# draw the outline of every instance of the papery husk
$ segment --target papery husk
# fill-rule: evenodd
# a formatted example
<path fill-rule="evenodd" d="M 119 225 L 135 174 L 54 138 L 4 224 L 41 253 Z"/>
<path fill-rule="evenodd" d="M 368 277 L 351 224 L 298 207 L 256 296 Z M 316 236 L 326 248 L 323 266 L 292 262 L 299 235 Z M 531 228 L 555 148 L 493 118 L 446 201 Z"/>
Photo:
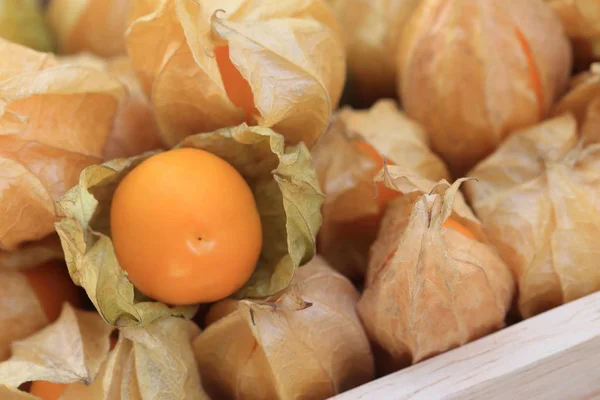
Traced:
<path fill-rule="evenodd" d="M 558 116 L 565 113 L 572 113 L 577 120 L 577 122 L 581 127 L 585 123 L 588 111 L 588 107 L 592 101 L 600 99 L 600 63 L 593 63 L 588 71 L 583 72 L 572 78 L 569 91 L 561 99 L 556 105 L 551 116 Z"/>
<path fill-rule="evenodd" d="M 422 123 L 431 136 L 433 149 L 447 161 L 455 176 L 461 176 L 476 163 L 491 153 L 511 132 L 534 124 L 544 119 L 554 103 L 566 88 L 571 68 L 571 48 L 558 19 L 543 0 L 509 0 L 498 2 L 475 0 L 432 0 L 421 2 L 405 29 L 400 43 L 398 70 L 398 85 L 406 114 Z"/>
<path fill-rule="evenodd" d="M 13 341 L 23 339 L 36 332 L 48 324 L 49 320 L 40 303 L 34 290 L 31 286 L 28 279 L 22 272 L 0 269 L 0 327 L 0 361 L 6 360 L 10 355 L 10 346 Z M 5 383 L 1 378 L 0 384 Z"/>
<path fill-rule="evenodd" d="M 586 124 L 596 128 L 590 130 L 584 125 L 580 131 L 590 133 L 580 138 L 576 119 L 568 113 L 517 133 L 503 144 L 494 154 L 476 166 L 470 173 L 479 182 L 466 185 L 466 194 L 485 227 L 486 233 L 516 277 L 519 291 L 518 306 L 521 315 L 527 318 L 600 289 L 600 270 L 597 265 L 600 250 L 597 243 L 600 238 L 600 141 L 600 103 L 596 102 L 595 113 L 588 116 Z"/>
<path fill-rule="evenodd" d="M 397 49 L 404 27 L 420 0 L 330 0 L 342 27 L 345 41 L 350 84 L 354 90 L 356 97 L 353 102 L 370 105 L 377 99 L 385 97 L 396 97 Z"/>
<path fill-rule="evenodd" d="M 47 27 L 44 20 L 42 10 L 39 1 L 35 0 L 0 0 L 0 37 L 19 44 L 32 48 L 36 50 L 49 52 L 54 50 L 54 42 L 52 36 Z"/>
<path fill-rule="evenodd" d="M 77 310 L 66 303 L 58 320 L 44 329 L 22 340 L 14 342 L 11 347 L 12 355 L 10 359 L 0 364 L 0 384 L 15 388 L 26 382 L 40 380 L 66 384 L 77 383 L 90 384 L 99 372 L 102 365 L 107 358 L 109 351 L 109 337 L 114 328 L 104 323 L 97 313 Z"/>
<path fill-rule="evenodd" d="M 379 372 L 387 373 L 464 344 L 503 327 L 505 315 L 511 303 L 514 287 L 514 283 L 508 268 L 485 241 L 480 225 L 458 192 L 462 179 L 451 185 L 443 181 L 438 184 L 401 175 L 401 171 L 395 171 L 390 166 L 390 172 L 384 177 L 389 184 L 407 194 L 393 201 L 388 208 L 377 241 L 373 244 L 365 290 L 356 308 L 369 337 L 374 344 Z M 475 238 L 471 238 L 442 225 L 450 218 L 463 225 Z M 423 190 L 433 187 L 429 193 Z"/>
<path fill-rule="evenodd" d="M 0 269 L 22 270 L 32 268 L 50 261 L 65 259 L 58 235 L 52 234 L 41 240 L 33 242 L 26 243 L 15 250 L 10 252 L 6 252 L 0 251 Z"/>
<path fill-rule="evenodd" d="M 378 222 L 381 218 L 382 212 L 377 198 L 378 194 L 372 179 L 378 171 L 378 165 L 370 155 L 356 147 L 356 141 L 364 140 L 386 159 L 388 163 L 401 164 L 418 176 L 435 181 L 449 178 L 449 174 L 443 162 L 430 151 L 427 135 L 421 126 L 404 115 L 392 100 L 381 100 L 367 110 L 342 109 L 313 149 L 314 164 L 326 197 L 323 209 L 323 226 L 320 232 L 318 241 L 319 251 L 333 267 L 351 279 L 362 279 L 368 264 L 368 251 L 377 234 Z M 371 218 L 374 222 L 365 222 Z"/>
<path fill-rule="evenodd" d="M 566 33 L 572 42 L 575 64 L 578 68 L 583 69 L 587 67 L 591 62 L 600 60 L 600 3 L 596 0 L 546 0 L 557 14 L 561 21 Z"/>
<path fill-rule="evenodd" d="M 100 370 L 94 382 L 90 386 L 76 385 L 68 386 L 60 400 L 198 400 L 209 400 L 203 389 L 190 342 L 201 332 L 194 323 L 180 318 L 166 317 L 155 321 L 145 327 L 127 327 L 119 330 L 119 340 Z"/>
<path fill-rule="evenodd" d="M 54 232 L 53 225 L 57 218 L 55 203 L 69 188 L 76 184 L 80 171 L 90 165 L 100 163 L 104 158 L 142 151 L 149 147 L 144 140 L 146 132 L 138 133 L 133 126 L 145 131 L 147 120 L 140 124 L 134 121 L 148 118 L 147 114 L 130 111 L 136 102 L 118 79 L 86 63 L 68 62 L 62 63 L 50 54 L 40 53 L 6 41 L 0 40 L 0 70 L 0 167 L 4 172 L 0 184 L 0 250 L 13 251 L 26 242 L 39 240 Z M 130 147 L 118 148 L 127 136 L 128 143 L 136 144 L 136 150 Z"/>
<path fill-rule="evenodd" d="M 293 144 L 304 141 L 309 147 L 324 130 L 341 95 L 345 77 L 345 59 L 341 32 L 333 12 L 324 0 L 269 0 L 258 2 L 247 0 L 220 1 L 216 0 L 163 0 L 151 2 L 134 0 L 131 22 L 126 34 L 128 52 L 144 89 L 154 106 L 163 140 L 169 145 L 174 145 L 188 135 L 236 125 L 244 121 L 273 129 L 283 134 L 288 142 Z M 232 102 L 227 94 L 215 53 L 215 48 L 229 45 L 229 60 L 249 85 L 253 96 L 255 110 L 244 110 Z"/>
<path fill-rule="evenodd" d="M 51 0 L 46 11 L 46 20 L 50 30 L 56 39 L 58 52 L 62 54 L 71 54 L 88 51 L 103 57 L 110 57 L 122 55 L 126 53 L 124 34 L 127 27 L 130 8 L 130 0 Z"/>
<path fill-rule="evenodd" d="M 369 344 L 354 308 L 359 295 L 350 282 L 332 269 L 317 256 L 307 265 L 299 269 L 290 287 L 273 298 L 263 302 L 226 300 L 213 306 L 206 319 L 214 322 L 192 343 L 204 385 L 211 398 L 218 399 L 323 399 L 372 380 L 374 373 L 373 362 Z"/>
<path fill-rule="evenodd" d="M 242 297 L 265 297 L 287 287 L 297 267 L 311 259 L 315 252 L 315 237 L 321 223 L 320 209 L 323 199 L 309 153 L 304 145 L 285 146 L 283 137 L 267 128 L 251 127 L 243 125 L 188 137 L 177 146 L 204 149 L 229 162 L 246 180 L 253 191 L 261 219 L 264 245 L 256 269 L 249 280 L 235 296 Z M 148 153 L 127 159 L 120 159 L 87 168 L 82 172 L 79 183 L 58 202 L 66 217 L 55 225 L 60 237 L 71 276 L 76 284 L 82 286 L 102 316 L 108 323 L 120 326 L 146 324 L 164 315 L 182 315 L 191 319 L 196 310 L 195 306 L 173 308 L 145 297 L 136 291 L 119 265 L 110 236 L 109 218 L 112 197 L 120 181 L 134 168 L 155 153 Z"/>

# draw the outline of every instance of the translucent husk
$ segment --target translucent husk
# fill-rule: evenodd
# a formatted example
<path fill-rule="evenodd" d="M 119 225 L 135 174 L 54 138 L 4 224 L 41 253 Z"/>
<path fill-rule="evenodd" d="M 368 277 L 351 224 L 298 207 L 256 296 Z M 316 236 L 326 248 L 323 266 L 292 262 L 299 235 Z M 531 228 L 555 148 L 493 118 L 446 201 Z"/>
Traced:
<path fill-rule="evenodd" d="M 26 243 L 13 251 L 7 252 L 0 251 L 0 269 L 5 269 L 18 270 L 32 268 L 50 261 L 63 259 L 64 257 L 59 238 L 56 234 L 52 234 L 38 241 Z"/>
<path fill-rule="evenodd" d="M 572 43 L 574 52 L 575 64 L 579 67 L 585 68 L 591 61 L 600 61 L 600 3 L 595 0 L 546 0 L 557 14 L 561 21 L 564 28 Z"/>
<path fill-rule="evenodd" d="M 372 104 L 375 100 L 385 97 L 396 97 L 396 55 L 403 28 L 420 0 L 357 0 L 353 1 L 343 0 L 330 0 L 342 27 L 345 41 L 349 76 L 349 83 L 356 95 L 356 99 L 351 100 L 364 104 Z"/>
<path fill-rule="evenodd" d="M 588 107 L 591 102 L 600 98 L 600 63 L 591 64 L 589 71 L 583 72 L 572 78 L 569 91 L 561 99 L 556 105 L 552 113 L 553 116 L 558 116 L 565 113 L 572 113 L 580 126 L 584 126 L 588 112 Z"/>
<path fill-rule="evenodd" d="M 321 224 L 320 209 L 323 199 L 309 153 L 304 145 L 286 146 L 282 136 L 266 128 L 250 127 L 243 125 L 188 137 L 178 146 L 204 149 L 224 159 L 237 169 L 249 184 L 254 193 L 263 229 L 263 248 L 256 268 L 250 279 L 235 296 L 240 297 L 265 297 L 287 287 L 297 267 L 311 259 L 315 252 L 315 236 Z M 109 220 L 111 199 L 119 183 L 129 171 L 154 153 L 148 153 L 127 159 L 119 159 L 85 169 L 81 175 L 79 184 L 70 190 L 59 202 L 65 217 L 55 225 L 60 237 L 71 276 L 76 284 L 83 287 L 103 318 L 109 323 L 120 326 L 145 325 L 162 316 L 171 315 L 191 317 L 195 312 L 195 306 L 173 308 L 145 297 L 135 289 L 118 263 L 110 236 Z"/>
<path fill-rule="evenodd" d="M 374 374 L 372 357 L 368 342 L 355 311 L 358 293 L 348 280 L 333 270 L 321 258 L 317 257 L 305 266 L 299 269 L 290 288 L 265 301 L 241 301 L 227 300 L 214 305 L 207 316 L 210 325 L 193 343 L 195 353 L 205 388 L 211 397 L 217 399 L 324 399 L 371 380 Z"/>
<path fill-rule="evenodd" d="M 285 136 L 288 142 L 293 144 L 304 141 L 309 147 L 324 130 L 340 98 L 345 77 L 345 60 L 341 32 L 333 12 L 324 0 L 267 0 L 258 2 L 249 0 L 165 0 L 150 2 L 139 0 L 133 2 L 132 21 L 126 33 L 127 48 L 138 76 L 155 109 L 163 140 L 170 145 L 174 145 L 186 136 L 239 124 L 243 121 L 276 130 Z M 220 62 L 218 55 L 225 53 Z"/>
<path fill-rule="evenodd" d="M 451 185 L 444 181 L 437 183 L 406 175 L 400 167 L 390 167 L 379 176 L 391 187 L 405 194 L 390 204 L 377 239 L 372 248 L 365 289 L 357 307 L 358 313 L 376 350 L 376 359 L 380 372 L 389 372 L 459 346 L 503 327 L 505 315 L 510 306 L 514 289 L 514 283 L 510 271 L 487 243 L 479 222 L 471 212 L 458 190 L 462 179 Z M 468 229 L 473 237 L 468 237 L 444 224 L 449 218 Z"/>
<path fill-rule="evenodd" d="M 103 57 L 112 57 L 126 54 L 124 35 L 127 25 L 131 0 L 51 0 L 46 11 L 46 19 L 49 28 L 57 42 L 57 51 L 62 54 L 72 54 L 86 51 L 91 52 Z"/>
<path fill-rule="evenodd" d="M 443 162 L 430 151 L 426 133 L 420 126 L 400 112 L 393 100 L 381 100 L 366 111 L 362 111 L 345 108 L 338 113 L 327 131 L 320 139 L 313 149 L 314 164 L 326 197 L 323 209 L 323 226 L 320 232 L 318 241 L 319 251 L 334 268 L 353 279 L 361 279 L 364 275 L 368 262 L 368 251 L 376 236 L 378 225 L 383 211 L 377 187 L 373 183 L 373 179 L 380 167 L 370 154 L 357 147 L 357 142 L 364 141 L 391 164 L 400 164 L 416 175 L 432 180 L 449 179 L 449 175 Z"/>
<path fill-rule="evenodd" d="M 527 318 L 600 289 L 600 269 L 596 266 L 600 251 L 597 244 L 600 239 L 600 147 L 600 100 L 590 103 L 584 126 L 579 126 L 572 114 L 564 114 L 516 134 L 500 147 L 495 154 L 484 160 L 471 171 L 470 175 L 478 179 L 478 183 L 466 185 L 466 194 L 485 227 L 486 233 L 516 277 L 519 291 L 518 304 L 521 315 Z"/>
<path fill-rule="evenodd" d="M 560 23 L 550 6 L 541 1 L 509 0 L 498 2 L 463 0 L 433 0 L 421 2 L 406 27 L 400 45 L 398 69 L 399 78 L 398 85 L 405 111 L 411 117 L 420 122 L 431 135 L 433 149 L 447 161 L 455 176 L 461 176 L 479 161 L 489 155 L 512 131 L 532 125 L 544 119 L 554 103 L 566 88 L 571 69 L 571 48 Z"/>
<path fill-rule="evenodd" d="M 148 113 L 131 111 L 137 101 L 120 81 L 121 69 L 112 76 L 113 68 L 119 61 L 106 64 L 106 74 L 96 67 L 84 62 L 58 60 L 50 54 L 40 53 L 0 39 L 0 81 L 0 168 L 3 172 L 0 185 L 0 250 L 13 251 L 25 243 L 42 239 L 54 232 L 53 224 L 57 219 L 55 202 L 71 187 L 76 184 L 80 172 L 87 166 L 98 163 L 104 158 L 130 152 L 135 154 L 158 142 L 146 141 L 148 124 L 134 122 L 149 119 Z M 136 145 L 121 148 L 123 142 Z"/>
<path fill-rule="evenodd" d="M 37 397 L 18 392 L 16 388 L 24 382 L 42 380 L 66 385 L 60 400 L 138 400 L 207 399 L 202 389 L 191 346 L 192 340 L 200 331 L 192 322 L 176 318 L 163 318 L 146 327 L 132 327 L 119 329 L 119 339 L 111 351 L 109 337 L 115 328 L 106 324 L 97 313 L 79 311 L 66 304 L 59 320 L 35 334 L 12 345 L 13 356 L 0 366 L 0 394 L 8 393 L 16 399 L 37 399 Z"/>
<path fill-rule="evenodd" d="M 54 48 L 54 43 L 51 35 L 44 21 L 41 7 L 38 0 L 0 0 L 0 37 L 8 40 L 37 50 L 51 52 Z"/>

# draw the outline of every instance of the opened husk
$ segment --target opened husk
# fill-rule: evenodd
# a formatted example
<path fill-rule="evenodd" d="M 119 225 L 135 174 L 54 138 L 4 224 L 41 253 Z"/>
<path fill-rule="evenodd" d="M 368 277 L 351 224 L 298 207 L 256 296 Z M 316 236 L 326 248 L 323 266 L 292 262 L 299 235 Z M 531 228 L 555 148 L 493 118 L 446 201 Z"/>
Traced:
<path fill-rule="evenodd" d="M 380 100 L 369 110 L 361 111 L 344 108 L 339 112 L 327 131 L 313 149 L 314 164 L 326 198 L 323 208 L 323 226 L 320 232 L 318 241 L 319 251 L 336 269 L 352 279 L 361 279 L 366 271 L 368 251 L 375 238 L 384 207 L 382 194 L 373 183 L 373 178 L 381 166 L 373 156 L 357 146 L 363 140 L 391 164 L 401 164 L 419 176 L 436 181 L 450 178 L 443 162 L 430 151 L 426 133 L 421 126 L 404 115 L 392 100 Z"/>
<path fill-rule="evenodd" d="M 241 297 L 265 297 L 287 287 L 297 267 L 311 259 L 315 251 L 315 236 L 321 224 L 320 209 L 323 199 L 309 153 L 304 145 L 286 146 L 282 136 L 266 128 L 250 127 L 243 125 L 188 137 L 177 147 L 189 147 L 203 149 L 217 155 L 235 167 L 246 180 L 253 191 L 261 219 L 264 245 L 256 268 L 250 279 L 235 296 Z M 161 316 L 168 315 L 193 316 L 196 306 L 172 308 L 147 298 L 136 291 L 119 265 L 110 236 L 109 224 L 111 199 L 119 183 L 127 173 L 154 153 L 148 153 L 128 159 L 120 159 L 87 168 L 82 172 L 79 183 L 58 202 L 66 217 L 55 225 L 60 237 L 71 276 L 75 283 L 83 287 L 102 316 L 108 323 L 120 326 L 146 324 Z"/>
<path fill-rule="evenodd" d="M 174 145 L 186 136 L 239 124 L 244 121 L 273 129 L 283 134 L 288 142 L 293 144 L 304 141 L 309 147 L 325 129 L 332 111 L 340 98 L 345 77 L 345 59 L 340 29 L 332 10 L 323 0 L 271 0 L 258 2 L 247 0 L 222 1 L 214 0 L 164 0 L 152 2 L 137 0 L 133 2 L 132 21 L 126 33 L 127 48 L 138 76 L 155 109 L 163 140 L 170 145 Z"/>
<path fill-rule="evenodd" d="M 456 176 L 461 176 L 477 162 L 486 157 L 514 130 L 533 125 L 545 117 L 554 103 L 566 88 L 571 66 L 571 50 L 558 18 L 543 0 L 509 0 L 498 2 L 478 0 L 433 0 L 421 2 L 406 27 L 400 44 L 398 71 L 399 76 L 398 85 L 405 111 L 411 117 L 422 123 L 431 136 L 433 149 L 446 160 Z"/>
<path fill-rule="evenodd" d="M 193 344 L 204 386 L 211 397 L 217 399 L 324 399 L 371 380 L 374 374 L 372 357 L 368 342 L 354 308 L 359 294 L 348 280 L 333 270 L 317 256 L 308 264 L 298 270 L 290 288 L 266 301 L 242 301 L 226 300 L 213 306 L 207 317 L 208 322 L 212 322 Z"/>
<path fill-rule="evenodd" d="M 583 68 L 587 67 L 591 61 L 600 61 L 600 3 L 596 0 L 546 0 L 550 5 L 559 17 L 568 36 L 571 40 L 573 47 L 574 57 L 576 66 Z"/>
<path fill-rule="evenodd" d="M 396 97 L 396 68 L 398 44 L 405 25 L 420 0 L 330 0 L 342 27 L 345 41 L 350 84 L 357 98 L 352 101 L 364 104 L 372 104 L 375 100 L 385 97 Z"/>
<path fill-rule="evenodd" d="M 45 263 L 49 261 L 59 260 L 64 258 L 59 238 L 56 234 L 52 234 L 38 241 L 26 243 L 15 250 L 10 252 L 0 251 L 0 269 L 10 269 L 15 270 L 28 269 Z"/>
<path fill-rule="evenodd" d="M 38 0 L 0 0 L 0 37 L 19 44 L 41 51 L 52 51 L 54 48 L 54 43 L 51 35 L 44 21 L 41 7 Z"/>
<path fill-rule="evenodd" d="M 579 127 L 575 118 L 568 113 L 515 134 L 492 155 L 476 166 L 470 173 L 479 182 L 466 184 L 466 193 L 482 223 L 488 236 L 516 277 L 519 291 L 518 306 L 523 318 L 532 316 L 600 289 L 600 271 L 597 262 L 600 252 L 598 245 L 600 238 L 600 146 L 600 101 L 591 102 L 585 125 Z"/>
<path fill-rule="evenodd" d="M 401 168 L 389 167 L 382 176 L 390 186 L 405 194 L 389 204 L 377 239 L 372 248 L 365 289 L 356 309 L 370 338 L 375 344 L 377 365 L 381 372 L 389 372 L 459 346 L 503 327 L 506 313 L 511 303 L 514 285 L 510 271 L 485 240 L 479 221 L 475 218 L 458 191 L 462 179 L 450 186 L 445 180 L 438 184 L 409 175 Z M 462 225 L 472 237 L 444 225 L 450 219 Z"/>
<path fill-rule="evenodd" d="M 105 157 L 147 149 L 157 141 L 149 143 L 142 139 L 147 137 L 145 125 L 133 122 L 141 118 L 147 118 L 147 114 L 128 111 L 133 101 L 119 80 L 86 63 L 68 62 L 62 63 L 50 54 L 40 53 L 0 39 L 0 109 L 0 164 L 3 174 L 0 178 L 0 250 L 12 251 L 24 243 L 41 239 L 54 232 L 53 223 L 57 220 L 55 202 L 71 187 L 76 184 L 80 171 L 90 165 L 98 163 Z M 118 146 L 124 142 L 135 144 L 135 148 Z"/>
<path fill-rule="evenodd" d="M 57 42 L 57 49 L 60 54 L 72 54 L 85 51 L 91 52 L 103 57 L 110 57 L 122 55 L 126 53 L 124 34 L 127 27 L 128 17 L 130 9 L 130 0 L 51 0 L 46 11 L 46 21 Z"/>

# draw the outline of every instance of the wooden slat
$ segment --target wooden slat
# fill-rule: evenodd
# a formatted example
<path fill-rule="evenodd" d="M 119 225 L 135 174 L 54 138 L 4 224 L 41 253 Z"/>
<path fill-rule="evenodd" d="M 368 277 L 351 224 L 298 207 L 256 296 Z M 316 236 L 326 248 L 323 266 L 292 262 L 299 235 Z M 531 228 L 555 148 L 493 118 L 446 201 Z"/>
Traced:
<path fill-rule="evenodd" d="M 332 398 L 338 400 L 374 399 L 378 400 L 393 399 L 429 400 L 434 399 L 482 399 L 486 400 L 501 399 L 564 399 L 575 400 L 600 399 L 600 293 L 596 293 L 517 324 L 479 340 L 387 376 Z"/>

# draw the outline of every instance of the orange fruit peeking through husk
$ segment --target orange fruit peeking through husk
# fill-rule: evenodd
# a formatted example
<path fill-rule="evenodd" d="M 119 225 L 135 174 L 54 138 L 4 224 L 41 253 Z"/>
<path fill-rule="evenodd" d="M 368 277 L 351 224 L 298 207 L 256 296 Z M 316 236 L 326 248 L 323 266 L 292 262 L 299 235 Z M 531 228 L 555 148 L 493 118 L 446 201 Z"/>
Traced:
<path fill-rule="evenodd" d="M 261 222 L 252 192 L 242 176 L 226 161 L 204 150 L 187 148 L 173 150 L 152 156 L 133 169 L 120 183 L 114 195 L 111 210 L 111 232 L 116 254 L 122 268 L 128 273 L 130 281 L 143 293 L 164 303 L 181 305 L 216 301 L 233 294 L 249 279 L 256 265 L 262 246 Z"/>

